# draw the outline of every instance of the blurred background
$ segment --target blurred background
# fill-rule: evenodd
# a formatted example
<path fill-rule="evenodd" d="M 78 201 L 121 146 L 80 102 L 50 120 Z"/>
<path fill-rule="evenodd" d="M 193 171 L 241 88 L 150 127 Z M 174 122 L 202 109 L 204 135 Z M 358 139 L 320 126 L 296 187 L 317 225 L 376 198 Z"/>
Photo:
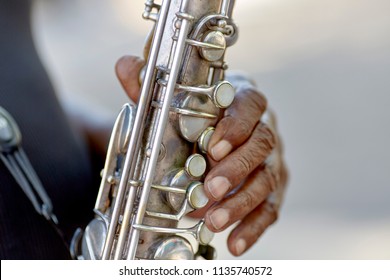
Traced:
<path fill-rule="evenodd" d="M 267 97 L 272 108 L 277 112 L 280 130 L 285 146 L 286 158 L 290 173 L 290 180 L 283 208 L 278 223 L 267 231 L 255 247 L 241 258 L 246 259 L 390 259 L 390 106 L 390 2 L 386 0 L 258 0 L 238 0 L 234 13 L 235 19 L 240 28 L 240 38 L 237 44 L 229 49 L 227 59 L 231 69 L 241 69 L 250 74 Z M 141 19 L 144 1 L 124 0 L 34 0 L 34 30 L 37 46 L 60 97 L 65 102 L 71 101 L 113 117 L 127 100 L 114 74 L 114 66 L 117 59 L 125 54 L 141 55 L 145 37 L 152 24 Z M 217 235 L 215 242 L 220 260 L 234 258 L 225 247 L 227 232 Z"/>

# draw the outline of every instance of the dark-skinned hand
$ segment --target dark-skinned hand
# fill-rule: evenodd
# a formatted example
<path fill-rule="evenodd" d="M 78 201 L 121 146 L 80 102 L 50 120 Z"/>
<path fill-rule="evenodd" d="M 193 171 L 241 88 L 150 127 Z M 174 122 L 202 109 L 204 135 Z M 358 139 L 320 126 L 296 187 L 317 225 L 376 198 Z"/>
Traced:
<path fill-rule="evenodd" d="M 230 252 L 238 257 L 253 245 L 268 227 L 276 221 L 282 200 L 287 179 L 287 173 L 284 163 L 281 144 L 276 129 L 276 124 L 274 116 L 267 108 L 267 102 L 263 94 L 257 90 L 251 82 L 241 75 L 232 75 L 228 80 L 236 87 L 236 95 L 233 104 L 225 110 L 224 115 L 217 125 L 208 147 L 208 156 L 211 168 L 205 179 L 205 190 L 212 203 L 202 211 L 198 211 L 197 215 L 204 216 L 207 227 L 214 232 L 219 232 L 238 222 L 230 234 L 227 242 Z M 136 103 L 138 99 L 140 89 L 139 82 L 139 73 L 144 64 L 142 59 L 132 56 L 125 56 L 119 60 L 116 66 L 117 75 L 128 96 Z"/>

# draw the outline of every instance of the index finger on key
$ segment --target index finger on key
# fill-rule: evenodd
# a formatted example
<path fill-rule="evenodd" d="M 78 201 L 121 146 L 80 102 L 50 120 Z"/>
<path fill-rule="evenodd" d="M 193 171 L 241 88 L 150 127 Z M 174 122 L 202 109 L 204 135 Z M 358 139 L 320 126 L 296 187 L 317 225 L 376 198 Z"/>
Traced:
<path fill-rule="evenodd" d="M 209 144 L 209 154 L 214 161 L 219 161 L 226 157 L 229 153 L 247 140 L 250 136 L 256 125 L 259 121 L 267 106 L 267 102 L 265 96 L 252 87 L 244 89 L 239 89 L 231 106 L 225 111 L 225 115 L 217 125 Z"/>

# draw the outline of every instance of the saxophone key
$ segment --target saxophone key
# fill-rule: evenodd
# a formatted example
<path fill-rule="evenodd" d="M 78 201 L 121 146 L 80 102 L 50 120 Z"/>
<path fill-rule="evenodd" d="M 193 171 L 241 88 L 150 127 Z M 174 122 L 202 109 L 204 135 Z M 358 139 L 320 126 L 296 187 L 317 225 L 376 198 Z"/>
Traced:
<path fill-rule="evenodd" d="M 211 62 L 220 60 L 224 55 L 226 48 L 226 42 L 225 37 L 223 33 L 219 31 L 210 31 L 204 36 L 202 41 L 207 44 L 216 46 L 219 48 L 207 46 L 202 46 L 199 51 L 200 51 L 200 55 L 206 60 Z"/>
<path fill-rule="evenodd" d="M 205 245 L 209 244 L 212 240 L 215 234 L 209 230 L 205 224 L 204 220 L 202 220 L 194 226 L 190 228 L 170 228 L 140 224 L 133 224 L 133 228 L 141 231 L 148 232 L 160 233 L 169 234 L 183 234 L 192 235 L 200 244 Z"/>
<path fill-rule="evenodd" d="M 200 177 L 205 173 L 207 165 L 206 162 L 205 158 L 202 155 L 198 154 L 192 154 L 187 160 L 185 164 L 185 170 L 189 176 L 196 178 Z"/>
<path fill-rule="evenodd" d="M 208 148 L 209 143 L 211 138 L 215 131 L 215 128 L 213 127 L 208 127 L 201 135 L 198 140 L 198 144 L 199 148 L 202 153 L 207 154 Z"/>
<path fill-rule="evenodd" d="M 157 260 L 194 260 L 194 254 L 192 250 L 191 244 L 184 238 L 180 236 L 170 236 L 172 237 L 167 237 L 162 240 L 155 245 L 155 248 L 152 249 L 154 252 L 152 259 Z"/>
<path fill-rule="evenodd" d="M 196 94 L 205 95 L 213 102 L 216 107 L 221 108 L 226 108 L 230 106 L 234 100 L 235 90 L 231 83 L 227 81 L 222 81 L 210 87 L 202 85 L 196 86 L 187 86 L 176 84 L 176 88 L 183 90 L 187 92 Z"/>
<path fill-rule="evenodd" d="M 188 188 L 187 193 L 187 199 L 189 203 L 190 206 L 194 209 L 200 209 L 204 207 L 208 204 L 209 200 L 204 190 L 204 184 L 200 182 L 192 182 Z"/>

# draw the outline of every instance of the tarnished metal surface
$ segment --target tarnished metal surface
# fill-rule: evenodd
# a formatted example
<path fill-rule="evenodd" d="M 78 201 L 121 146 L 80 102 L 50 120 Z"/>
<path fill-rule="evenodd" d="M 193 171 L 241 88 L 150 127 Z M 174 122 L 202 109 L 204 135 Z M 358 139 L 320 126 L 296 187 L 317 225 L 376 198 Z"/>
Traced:
<path fill-rule="evenodd" d="M 226 65 L 223 59 L 226 49 L 236 38 L 236 29 L 229 15 L 234 1 L 220 0 L 165 0 L 160 4 L 154 1 L 146 0 L 144 18 L 155 21 L 154 34 L 145 70 L 140 99 L 136 110 L 127 105 L 122 110 L 114 127 L 105 167 L 102 173 L 102 182 L 95 208 L 97 216 L 86 229 L 80 245 L 76 243 L 74 250 L 78 258 L 91 259 L 192 259 L 199 256 L 186 237 L 195 238 L 206 253 L 214 250 L 204 249 L 211 240 L 213 235 L 201 220 L 191 228 L 178 228 L 178 221 L 186 214 L 207 204 L 208 199 L 204 192 L 202 182 L 207 163 L 201 153 L 207 152 L 207 145 L 223 108 L 227 107 L 233 102 L 234 90 L 230 83 L 223 80 Z"/>

